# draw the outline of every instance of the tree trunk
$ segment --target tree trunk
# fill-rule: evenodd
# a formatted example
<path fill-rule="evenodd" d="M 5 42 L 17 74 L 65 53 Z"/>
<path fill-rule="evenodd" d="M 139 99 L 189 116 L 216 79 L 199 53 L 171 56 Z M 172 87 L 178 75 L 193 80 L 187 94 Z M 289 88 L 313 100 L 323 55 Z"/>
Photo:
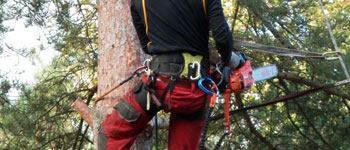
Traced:
<path fill-rule="evenodd" d="M 145 54 L 141 54 L 141 48 L 132 21 L 130 13 L 130 0 L 98 0 L 98 27 L 99 43 L 98 47 L 99 51 L 98 60 L 98 95 L 101 95 L 109 89 L 118 84 L 124 79 L 130 76 L 131 72 L 137 68 L 145 58 Z M 107 113 L 111 113 L 113 106 L 118 103 L 120 98 L 134 85 L 136 80 L 131 80 L 116 90 L 104 97 L 104 99 L 97 104 L 94 110 L 94 141 L 95 149 L 98 149 L 97 145 L 99 145 L 98 130 Z M 151 143 L 149 142 L 143 141 L 147 139 L 142 139 L 138 138 L 136 144 L 141 144 L 132 147 L 144 147 L 146 150 L 144 143 Z M 139 137 L 151 139 L 151 136 L 140 135 Z M 149 132 L 147 135 L 151 135 Z"/>

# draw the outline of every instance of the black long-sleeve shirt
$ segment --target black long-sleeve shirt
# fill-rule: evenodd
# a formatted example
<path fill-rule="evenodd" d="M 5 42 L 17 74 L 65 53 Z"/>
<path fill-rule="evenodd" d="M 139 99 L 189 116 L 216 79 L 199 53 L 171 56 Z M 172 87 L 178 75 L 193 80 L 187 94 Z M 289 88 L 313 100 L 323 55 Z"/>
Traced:
<path fill-rule="evenodd" d="M 231 51 L 233 47 L 233 37 L 225 20 L 222 7 L 220 0 L 159 0 L 131 0 L 131 14 L 133 19 L 133 23 L 135 27 L 143 49 L 145 53 L 153 55 L 154 54 L 181 52 L 187 52 L 195 54 L 199 54 L 208 57 L 209 55 L 208 43 L 209 35 L 209 31 L 211 29 L 218 51 L 221 55 L 223 62 L 228 62 L 231 56 Z M 143 8 L 144 5 L 145 11 Z"/>

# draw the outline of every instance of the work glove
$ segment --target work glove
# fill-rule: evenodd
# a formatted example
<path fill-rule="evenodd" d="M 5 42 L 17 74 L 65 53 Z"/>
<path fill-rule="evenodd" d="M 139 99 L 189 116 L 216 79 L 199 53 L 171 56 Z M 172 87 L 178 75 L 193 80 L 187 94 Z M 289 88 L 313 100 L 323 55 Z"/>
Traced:
<path fill-rule="evenodd" d="M 231 57 L 228 64 L 227 63 L 228 66 L 226 67 L 228 67 L 232 70 L 237 69 L 235 68 L 239 67 L 241 60 L 240 55 L 239 57 L 236 53 L 232 52 Z"/>
<path fill-rule="evenodd" d="M 226 86 L 230 79 L 230 75 L 235 69 L 239 68 L 244 65 L 244 64 L 247 59 L 247 58 L 244 52 L 238 52 L 236 53 L 232 52 L 231 58 L 228 64 L 225 65 L 222 72 L 222 80 L 220 85 L 219 86 L 220 91 L 222 91 L 227 88 Z"/>
<path fill-rule="evenodd" d="M 233 52 L 232 51 L 230 60 L 228 62 L 224 62 L 224 64 L 215 66 L 221 70 L 215 73 L 214 74 L 214 79 L 215 81 L 218 85 L 220 91 L 224 91 L 222 90 L 226 89 L 226 86 L 229 81 L 230 73 L 232 73 L 240 64 L 240 57 L 235 53 Z M 218 76 L 218 72 L 221 72 L 220 77 L 221 78 L 217 78 Z M 216 80 L 217 79 L 219 80 Z"/>
<path fill-rule="evenodd" d="M 229 81 L 229 74 L 232 73 L 235 69 L 240 67 L 244 63 L 243 60 L 243 56 L 242 58 L 240 53 L 238 53 L 232 52 L 230 60 L 228 64 L 226 64 L 223 70 L 223 76 L 225 83 L 228 83 Z"/>

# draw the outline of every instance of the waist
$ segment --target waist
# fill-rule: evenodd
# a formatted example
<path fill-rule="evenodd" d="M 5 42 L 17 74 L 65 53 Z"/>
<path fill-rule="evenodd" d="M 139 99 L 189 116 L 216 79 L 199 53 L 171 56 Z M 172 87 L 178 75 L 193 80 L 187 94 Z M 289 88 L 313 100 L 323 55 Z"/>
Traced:
<path fill-rule="evenodd" d="M 151 62 L 150 63 L 150 69 L 155 72 L 161 75 L 173 76 L 182 78 L 183 79 L 197 80 L 201 77 L 208 77 L 209 75 L 209 58 L 201 55 L 195 55 L 188 53 L 172 53 L 168 54 L 154 55 Z"/>
<path fill-rule="evenodd" d="M 195 88 L 199 88 L 197 82 L 198 81 L 192 81 L 184 79 L 177 79 L 175 83 L 175 86 L 186 88 L 188 88 L 188 89 L 193 87 Z M 167 76 L 163 75 L 159 75 L 161 76 L 158 76 L 156 80 L 159 82 L 168 83 L 170 82 L 171 78 Z"/>

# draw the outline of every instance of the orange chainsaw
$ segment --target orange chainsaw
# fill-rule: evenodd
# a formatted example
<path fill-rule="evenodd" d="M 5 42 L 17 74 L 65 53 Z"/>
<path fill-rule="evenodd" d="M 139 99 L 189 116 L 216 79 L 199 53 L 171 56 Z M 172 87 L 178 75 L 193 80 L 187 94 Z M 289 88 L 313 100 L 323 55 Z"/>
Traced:
<path fill-rule="evenodd" d="M 276 65 L 269 65 L 253 69 L 252 69 L 250 61 L 246 56 L 244 52 L 240 52 L 236 51 L 236 55 L 239 57 L 240 61 L 238 66 L 233 70 L 230 69 L 230 67 L 222 67 L 222 65 L 216 65 L 216 71 L 214 74 L 214 82 L 215 80 L 219 91 L 225 91 L 225 115 L 226 125 L 228 132 L 230 132 L 229 113 L 229 102 L 231 93 L 238 93 L 249 90 L 253 85 L 254 83 L 266 80 L 277 76 L 278 72 Z"/>
<path fill-rule="evenodd" d="M 229 89 L 231 94 L 232 93 L 237 93 L 248 90 L 251 88 L 254 83 L 266 80 L 277 76 L 278 71 L 276 65 L 269 65 L 253 69 L 252 69 L 251 65 L 250 60 L 248 60 L 244 52 L 236 52 L 240 59 L 240 64 L 236 69 L 232 70 L 228 67 L 222 67 L 222 65 L 216 65 L 216 71 L 214 74 L 214 80 L 217 81 L 218 88 L 222 91 L 224 88 L 225 90 Z"/>
<path fill-rule="evenodd" d="M 215 68 L 215 72 L 212 73 L 212 77 L 214 80 L 210 78 L 202 78 L 198 83 L 199 87 L 205 92 L 211 96 L 209 104 L 209 108 L 207 114 L 206 119 L 199 146 L 199 150 L 204 150 L 205 141 L 207 132 L 209 125 L 210 116 L 216 103 L 219 99 L 220 91 L 225 91 L 225 112 L 226 128 L 223 136 L 222 136 L 217 144 L 215 149 L 218 149 L 224 137 L 228 135 L 231 131 L 230 127 L 229 114 L 230 103 L 229 102 L 231 93 L 239 93 L 243 91 L 249 90 L 253 85 L 253 84 L 257 82 L 266 80 L 277 76 L 278 71 L 276 65 L 270 65 L 252 69 L 250 61 L 242 51 L 242 53 L 236 52 L 236 55 L 238 55 L 240 60 L 239 65 L 233 70 L 230 69 L 230 67 L 225 67 L 221 64 L 217 64 Z M 206 80 L 210 82 L 211 87 L 215 89 L 216 93 L 209 90 L 204 87 L 202 82 Z"/>

